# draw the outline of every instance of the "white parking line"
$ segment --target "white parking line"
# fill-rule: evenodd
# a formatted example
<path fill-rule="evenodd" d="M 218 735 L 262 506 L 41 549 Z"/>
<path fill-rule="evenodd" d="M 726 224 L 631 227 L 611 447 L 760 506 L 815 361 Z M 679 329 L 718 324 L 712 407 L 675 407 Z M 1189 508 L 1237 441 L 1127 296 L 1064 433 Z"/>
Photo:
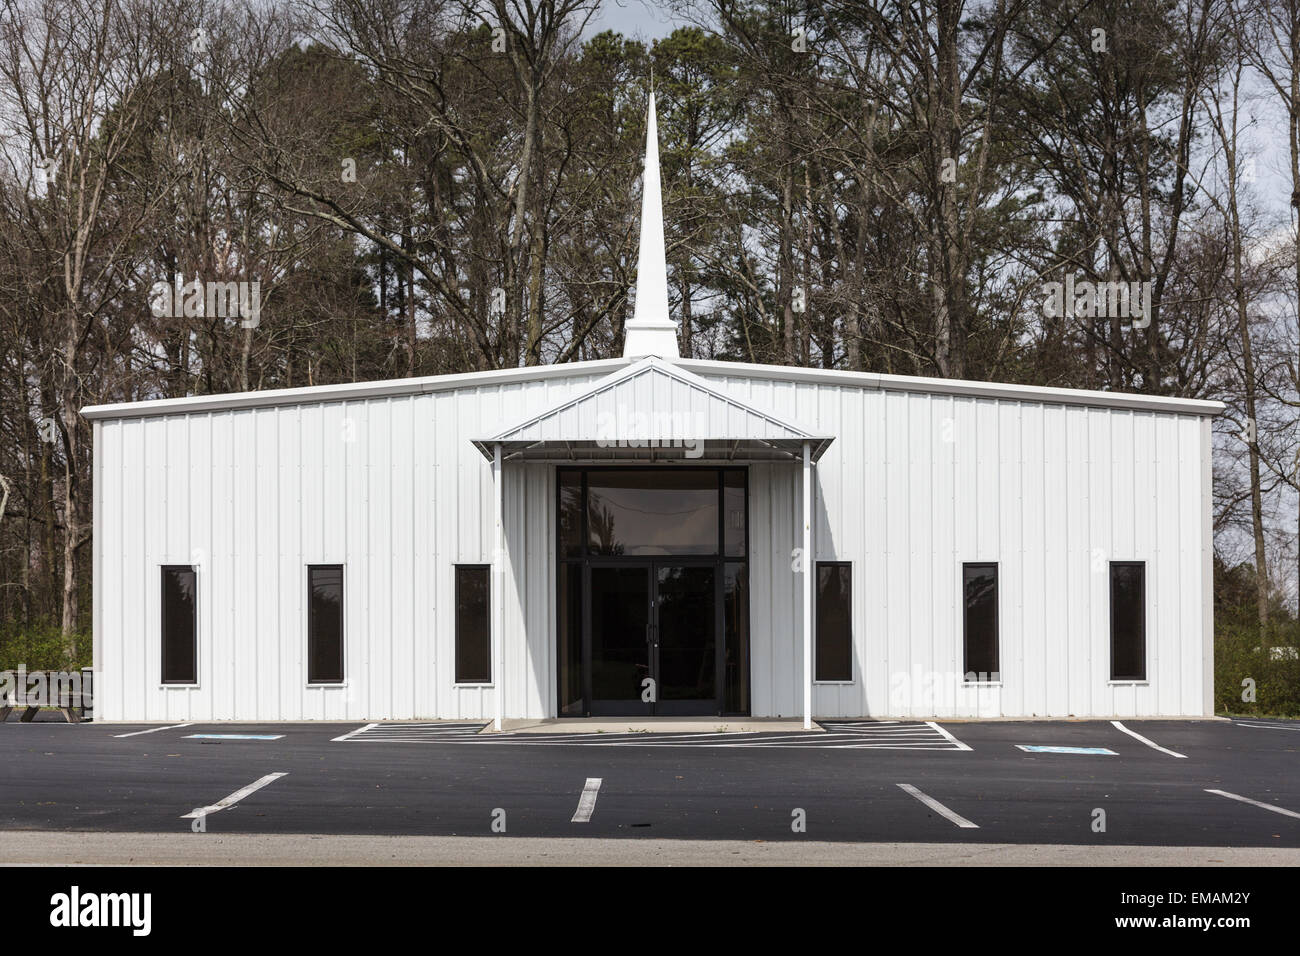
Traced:
<path fill-rule="evenodd" d="M 280 778 L 287 775 L 287 772 L 276 772 L 264 776 L 253 783 L 238 790 L 214 804 L 198 808 L 182 816 L 182 820 L 200 817 L 231 807 L 247 796 Z"/>
<path fill-rule="evenodd" d="M 967 751 L 972 751 L 972 748 L 956 738 L 949 732 L 932 721 L 926 721 L 927 725 L 942 735 L 955 745 L 958 750 Z"/>
<path fill-rule="evenodd" d="M 597 797 L 603 778 L 587 778 L 576 810 L 570 822 L 577 823 L 589 822 L 595 807 Z"/>
<path fill-rule="evenodd" d="M 369 723 L 339 737 L 333 738 L 331 742 L 346 741 L 355 736 L 380 725 L 377 723 Z"/>
<path fill-rule="evenodd" d="M 1228 798 L 1294 818 L 1300 819 L 1300 813 L 1284 808 L 1254 800 L 1237 794 L 1215 789 L 1206 789 L 1207 792 Z"/>
<path fill-rule="evenodd" d="M 1237 721 L 1233 721 L 1234 725 L 1270 729 L 1280 729 L 1295 732 L 1300 731 L 1300 726 L 1292 726 L 1268 723 L 1261 723 Z"/>
<path fill-rule="evenodd" d="M 638 732 L 602 733 L 516 733 L 484 734 L 478 732 L 486 725 L 477 723 L 408 723 L 380 722 L 364 725 L 333 739 L 337 742 L 372 743 L 412 743 L 442 745 L 564 746 L 573 745 L 611 747 L 806 748 L 958 751 L 970 751 L 969 747 L 932 722 L 890 722 L 837 720 L 822 722 L 823 732 L 693 731 L 663 734 Z"/>
<path fill-rule="evenodd" d="M 112 735 L 116 738 L 122 738 L 151 733 L 171 729 L 178 729 L 188 727 L 194 725 L 191 723 L 183 723 L 181 724 L 151 728 L 144 730 L 122 734 Z"/>
<path fill-rule="evenodd" d="M 1162 747 L 1145 737 L 1124 726 L 1122 722 L 1116 720 L 1111 722 L 1113 726 L 1137 740 L 1150 747 L 1156 750 L 1174 757 L 1186 759 L 1186 755 Z"/>
<path fill-rule="evenodd" d="M 979 828 L 978 825 L 961 816 L 910 784 L 898 783 L 898 787 L 950 821 L 960 828 Z"/>

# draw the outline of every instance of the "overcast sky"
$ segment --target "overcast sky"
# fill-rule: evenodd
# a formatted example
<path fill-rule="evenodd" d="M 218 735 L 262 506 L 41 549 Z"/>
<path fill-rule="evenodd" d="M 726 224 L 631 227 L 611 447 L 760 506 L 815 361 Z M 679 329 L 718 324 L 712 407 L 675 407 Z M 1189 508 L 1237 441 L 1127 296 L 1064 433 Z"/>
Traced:
<path fill-rule="evenodd" d="M 687 25 L 685 21 L 671 18 L 665 4 L 652 3 L 647 0 L 603 0 L 600 9 L 589 24 L 587 35 L 593 35 L 608 30 L 614 30 L 627 36 L 649 41 L 665 37 L 677 27 Z"/>

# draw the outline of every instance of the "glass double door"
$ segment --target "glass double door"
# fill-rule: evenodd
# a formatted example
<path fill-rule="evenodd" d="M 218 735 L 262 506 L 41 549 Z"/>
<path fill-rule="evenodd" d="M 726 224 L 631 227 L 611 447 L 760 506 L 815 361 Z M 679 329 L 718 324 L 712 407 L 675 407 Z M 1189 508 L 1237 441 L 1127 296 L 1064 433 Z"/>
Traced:
<path fill-rule="evenodd" d="M 586 623 L 590 711 L 593 716 L 710 715 L 720 713 L 720 651 L 721 611 L 718 562 L 664 559 L 640 562 L 591 560 L 587 567 L 588 619 Z"/>

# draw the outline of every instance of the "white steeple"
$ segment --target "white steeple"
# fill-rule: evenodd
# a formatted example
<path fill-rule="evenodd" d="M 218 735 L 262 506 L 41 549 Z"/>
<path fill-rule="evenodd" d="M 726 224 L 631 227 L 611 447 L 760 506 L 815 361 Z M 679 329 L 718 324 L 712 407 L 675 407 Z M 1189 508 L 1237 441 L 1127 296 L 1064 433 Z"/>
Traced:
<path fill-rule="evenodd" d="M 666 358 L 679 358 L 676 324 L 669 315 L 665 248 L 657 138 L 657 123 L 653 89 L 650 95 L 644 168 L 640 241 L 634 315 L 625 325 L 624 357 L 635 358 L 653 355 Z"/>

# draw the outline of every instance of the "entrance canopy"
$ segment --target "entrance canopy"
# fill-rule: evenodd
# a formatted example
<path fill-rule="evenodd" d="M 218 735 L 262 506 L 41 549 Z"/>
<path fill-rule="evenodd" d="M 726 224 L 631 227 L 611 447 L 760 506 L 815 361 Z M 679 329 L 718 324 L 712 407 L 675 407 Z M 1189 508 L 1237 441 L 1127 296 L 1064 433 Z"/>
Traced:
<path fill-rule="evenodd" d="M 732 397 L 697 375 L 658 357 L 648 357 L 590 385 L 587 389 L 492 436 L 473 442 L 488 459 L 499 445 L 503 460 L 564 462 L 701 461 L 801 460 L 805 443 L 815 462 L 834 439 Z"/>

